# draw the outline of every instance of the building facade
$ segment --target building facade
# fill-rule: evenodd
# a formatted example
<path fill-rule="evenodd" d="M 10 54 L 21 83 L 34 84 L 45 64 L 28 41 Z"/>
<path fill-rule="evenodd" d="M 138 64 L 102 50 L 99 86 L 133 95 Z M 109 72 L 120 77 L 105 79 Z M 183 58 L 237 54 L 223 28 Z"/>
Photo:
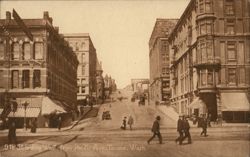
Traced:
<path fill-rule="evenodd" d="M 77 99 L 79 104 L 89 103 L 90 101 L 94 101 L 94 100 L 96 96 L 96 65 L 97 59 L 96 50 L 88 33 L 78 33 L 74 34 L 65 34 L 63 35 L 66 41 L 67 40 L 68 41 L 74 52 L 77 56 L 79 63 L 77 71 L 77 86 L 78 90 L 77 95 Z"/>
<path fill-rule="evenodd" d="M 96 85 L 97 91 L 96 89 L 97 95 L 96 99 L 98 104 L 102 104 L 104 101 L 104 79 L 102 75 L 103 74 L 102 63 L 97 60 L 96 71 Z"/>
<path fill-rule="evenodd" d="M 222 117 L 224 121 L 237 122 L 246 122 L 249 118 L 250 59 L 250 9 L 248 0 L 191 0 L 176 26 L 169 36 L 169 42 L 171 46 L 171 66 L 171 83 L 172 93 L 171 102 L 179 113 L 186 114 L 194 114 L 198 115 L 203 114 L 211 115 L 212 121 Z"/>
<path fill-rule="evenodd" d="M 156 103 L 156 104 L 163 101 L 168 104 L 169 104 L 170 96 L 170 85 L 169 54 L 169 49 L 168 36 L 171 31 L 174 27 L 178 20 L 176 19 L 157 19 L 153 30 L 149 41 L 149 51 L 150 73 L 150 82 L 149 95 L 151 103 Z"/>
<path fill-rule="evenodd" d="M 53 19 L 50 17 L 48 12 L 44 12 L 43 18 L 39 19 L 22 19 L 23 23 L 27 26 L 28 30 L 33 36 L 33 40 L 30 40 L 15 20 L 11 18 L 11 13 L 6 11 L 6 19 L 0 19 L 0 86 L 1 104 L 7 105 L 5 109 L 10 106 L 9 101 L 11 99 L 15 100 L 18 104 L 16 112 L 7 113 L 6 117 L 15 118 L 19 121 L 18 126 L 28 125 L 30 120 L 35 118 L 37 121 L 38 127 L 56 127 L 57 115 L 61 115 L 62 121 L 70 121 L 70 114 L 76 110 L 76 74 L 78 62 L 76 56 L 72 51 L 68 44 L 58 32 L 59 31 L 58 27 L 53 27 Z"/>

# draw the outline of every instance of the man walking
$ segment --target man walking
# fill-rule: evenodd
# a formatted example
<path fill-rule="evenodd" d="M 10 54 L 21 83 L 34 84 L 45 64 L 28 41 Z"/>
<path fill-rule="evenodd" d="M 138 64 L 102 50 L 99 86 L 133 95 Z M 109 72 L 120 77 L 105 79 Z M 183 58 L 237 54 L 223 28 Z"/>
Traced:
<path fill-rule="evenodd" d="M 158 136 L 159 140 L 159 143 L 162 144 L 162 137 L 160 131 L 160 121 L 161 117 L 159 116 L 157 116 L 155 121 L 154 121 L 151 131 L 153 132 L 153 136 L 147 141 L 148 145 L 150 142 L 151 141 L 156 137 L 154 136 Z"/>
<path fill-rule="evenodd" d="M 208 126 L 207 120 L 204 114 L 203 116 L 201 124 L 202 130 L 202 131 L 200 135 L 202 136 L 204 133 L 205 138 L 207 135 L 207 124 Z"/>
<path fill-rule="evenodd" d="M 121 129 L 126 130 L 127 117 L 124 117 L 122 124 Z"/>
<path fill-rule="evenodd" d="M 17 146 L 16 131 L 16 125 L 15 120 L 11 120 L 9 121 L 9 125 L 8 140 L 8 144 L 15 144 Z"/>
<path fill-rule="evenodd" d="M 189 131 L 190 127 L 189 123 L 187 119 L 187 117 L 185 117 L 183 123 L 183 128 L 185 136 L 183 137 L 182 141 L 184 141 L 187 137 L 188 139 L 188 144 L 191 144 L 191 136 Z"/>
<path fill-rule="evenodd" d="M 134 122 L 134 120 L 132 116 L 130 115 L 128 120 L 128 124 L 130 128 L 130 130 L 132 130 L 132 126 Z"/>
<path fill-rule="evenodd" d="M 179 137 L 175 140 L 176 144 L 178 141 L 180 146 L 182 144 L 183 134 L 183 123 L 184 119 L 183 121 L 183 116 L 180 115 L 178 120 L 177 123 L 177 130 L 179 134 Z"/>

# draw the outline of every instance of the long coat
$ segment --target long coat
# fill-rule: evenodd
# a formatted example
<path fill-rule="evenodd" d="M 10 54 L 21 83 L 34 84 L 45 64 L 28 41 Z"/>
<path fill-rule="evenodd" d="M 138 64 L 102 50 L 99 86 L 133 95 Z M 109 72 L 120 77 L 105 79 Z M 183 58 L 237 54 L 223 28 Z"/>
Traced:
<path fill-rule="evenodd" d="M 183 130 L 183 120 L 179 119 L 178 118 L 177 127 L 177 131 L 179 131 L 179 132 Z"/>
<path fill-rule="evenodd" d="M 190 129 L 190 126 L 188 120 L 184 120 L 183 125 L 184 132 L 186 130 L 188 130 Z"/>
<path fill-rule="evenodd" d="M 159 132 L 160 130 L 160 125 L 158 120 L 155 120 L 152 127 L 151 131 L 154 132 Z"/>

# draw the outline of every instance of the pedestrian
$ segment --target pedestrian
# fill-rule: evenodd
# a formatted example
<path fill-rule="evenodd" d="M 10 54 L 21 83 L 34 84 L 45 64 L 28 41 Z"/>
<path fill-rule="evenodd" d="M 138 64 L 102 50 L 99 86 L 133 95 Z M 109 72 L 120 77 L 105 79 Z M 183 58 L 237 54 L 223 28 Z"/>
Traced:
<path fill-rule="evenodd" d="M 128 120 L 128 124 L 130 128 L 130 130 L 132 130 L 132 126 L 134 122 L 134 120 L 132 116 L 130 115 Z"/>
<path fill-rule="evenodd" d="M 31 122 L 31 133 L 35 133 L 36 131 L 37 126 L 36 119 L 37 118 L 33 118 Z"/>
<path fill-rule="evenodd" d="M 61 130 L 62 120 L 61 116 L 59 116 L 58 119 L 58 130 Z"/>
<path fill-rule="evenodd" d="M 211 127 L 211 114 L 208 114 L 207 123 L 208 127 Z"/>
<path fill-rule="evenodd" d="M 205 115 L 204 115 L 202 119 L 201 125 L 202 129 L 202 131 L 200 135 L 201 137 L 204 133 L 205 138 L 207 135 L 207 125 L 208 123 L 206 118 Z"/>
<path fill-rule="evenodd" d="M 127 117 L 124 117 L 122 124 L 121 129 L 126 130 L 126 129 L 127 119 L 126 121 Z"/>
<path fill-rule="evenodd" d="M 176 144 L 178 141 L 180 146 L 182 143 L 184 129 L 183 128 L 183 123 L 184 121 L 183 116 L 180 115 L 178 120 L 177 123 L 177 132 L 179 133 L 179 137 L 175 140 Z"/>
<path fill-rule="evenodd" d="M 162 137 L 160 131 L 160 123 L 161 117 L 159 116 L 157 116 L 156 119 L 153 124 L 151 131 L 153 132 L 153 136 L 147 141 L 148 145 L 155 137 L 156 136 L 158 136 L 159 142 L 161 145 L 162 143 Z"/>
<path fill-rule="evenodd" d="M 183 137 L 182 142 L 187 138 L 188 138 L 188 144 L 191 144 L 192 140 L 191 142 L 191 136 L 189 131 L 190 127 L 187 117 L 185 117 L 183 123 L 183 127 L 184 135 L 186 136 Z"/>
<path fill-rule="evenodd" d="M 15 120 L 9 120 L 9 125 L 8 140 L 8 144 L 15 144 L 17 146 L 16 130 L 16 125 Z"/>

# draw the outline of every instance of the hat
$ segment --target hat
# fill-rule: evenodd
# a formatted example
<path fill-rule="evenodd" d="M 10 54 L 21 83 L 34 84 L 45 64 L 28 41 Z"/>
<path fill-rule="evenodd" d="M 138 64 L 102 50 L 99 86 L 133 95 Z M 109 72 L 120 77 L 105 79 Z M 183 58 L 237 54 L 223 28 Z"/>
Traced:
<path fill-rule="evenodd" d="M 156 119 L 159 120 L 162 118 L 159 116 L 157 116 Z"/>

